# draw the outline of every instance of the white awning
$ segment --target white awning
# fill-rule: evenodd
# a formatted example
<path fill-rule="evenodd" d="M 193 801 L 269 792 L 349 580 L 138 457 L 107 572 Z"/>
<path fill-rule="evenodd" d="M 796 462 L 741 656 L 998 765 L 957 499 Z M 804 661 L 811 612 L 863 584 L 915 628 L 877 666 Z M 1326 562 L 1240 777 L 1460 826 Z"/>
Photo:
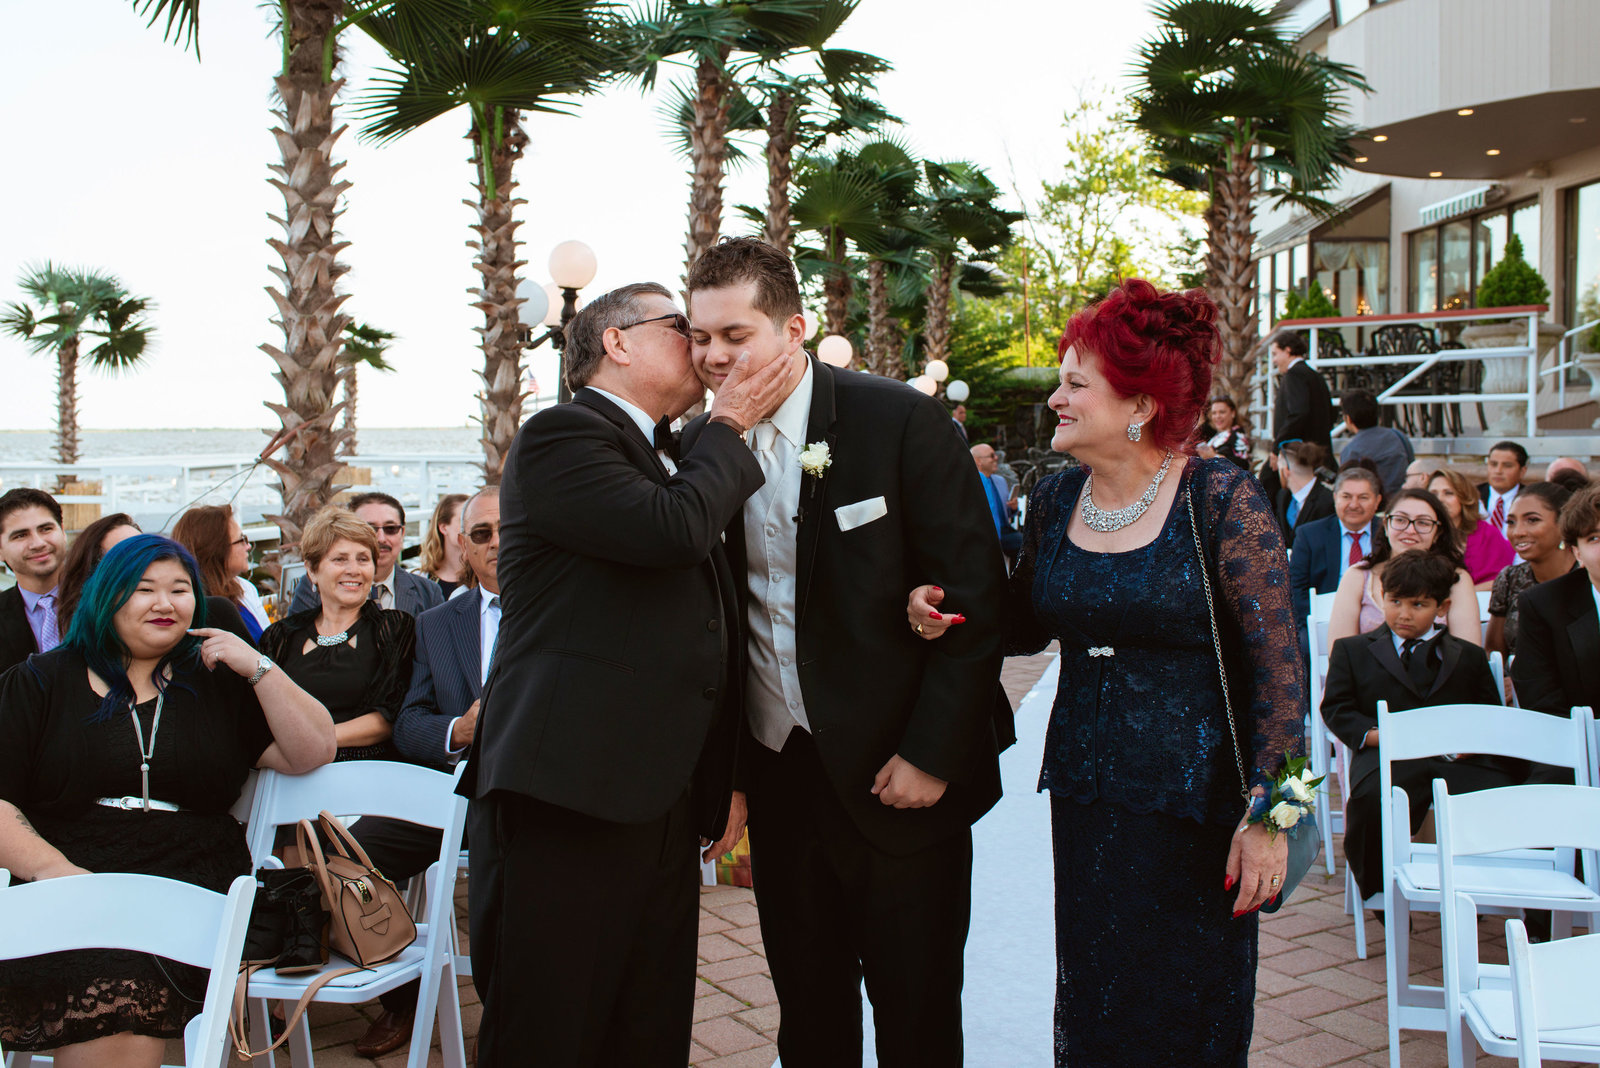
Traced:
<path fill-rule="evenodd" d="M 1430 225 L 1452 217 L 1478 209 L 1486 205 L 1490 199 L 1501 191 L 1500 187 L 1491 184 L 1474 189 L 1467 192 L 1424 207 L 1420 211 L 1422 225 Z"/>

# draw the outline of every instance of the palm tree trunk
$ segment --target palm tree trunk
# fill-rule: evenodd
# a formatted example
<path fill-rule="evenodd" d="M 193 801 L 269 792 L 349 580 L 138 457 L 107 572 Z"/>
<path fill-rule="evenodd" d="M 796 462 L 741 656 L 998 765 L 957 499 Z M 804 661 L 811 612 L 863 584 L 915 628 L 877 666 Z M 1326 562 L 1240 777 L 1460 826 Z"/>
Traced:
<path fill-rule="evenodd" d="M 477 211 L 478 221 L 472 227 L 477 239 L 466 244 L 478 251 L 474 266 L 482 277 L 481 285 L 470 291 L 478 297 L 472 304 L 484 313 L 484 326 L 474 328 L 481 335 L 485 366 L 480 374 L 484 388 L 479 395 L 484 455 L 483 467 L 487 486 L 500 484 L 505 460 L 521 423 L 524 397 L 522 337 L 519 328 L 518 270 L 525 264 L 518 257 L 516 207 L 527 202 L 515 197 L 514 166 L 529 141 L 516 111 L 502 113 L 500 144 L 491 147 L 490 166 L 495 194 L 491 200 L 483 164 L 484 132 L 475 121 L 470 133 L 478 175 L 476 202 L 466 202 Z"/>
<path fill-rule="evenodd" d="M 832 227 L 824 235 L 824 249 L 830 266 L 824 275 L 824 309 L 826 334 L 847 335 L 849 303 L 853 289 L 853 279 L 849 273 L 845 238 L 838 227 Z"/>
<path fill-rule="evenodd" d="M 284 389 L 285 403 L 267 402 L 289 433 L 286 459 L 266 461 L 280 477 L 284 514 L 270 517 L 283 529 L 286 542 L 296 542 L 306 521 L 333 496 L 342 444 L 349 432 L 333 425 L 340 408 L 335 396 L 347 370 L 341 363 L 344 329 L 350 319 L 338 310 L 347 297 L 337 291 L 337 280 L 349 269 L 337 259 L 346 245 L 333 228 L 341 211 L 337 203 L 350 185 L 336 176 L 344 164 L 333 162 L 334 145 L 344 128 L 334 127 L 334 100 L 344 81 L 323 78 L 323 51 L 342 14 L 345 0 L 289 0 L 285 7 L 286 68 L 274 81 L 282 105 L 274 132 L 283 160 L 271 166 L 272 183 L 285 198 L 285 217 L 269 216 L 284 229 L 284 238 L 268 240 L 284 264 L 271 269 L 279 285 L 267 287 L 279 313 L 273 322 L 283 330 L 284 346 L 261 345 L 279 367 L 275 376 Z"/>
<path fill-rule="evenodd" d="M 723 181 L 727 148 L 726 136 L 730 101 L 730 80 L 717 63 L 705 58 L 698 66 L 689 135 L 693 171 L 686 243 L 686 273 L 720 237 L 722 217 Z M 726 60 L 730 48 L 724 46 L 721 59 Z"/>
<path fill-rule="evenodd" d="M 76 378 L 79 355 L 79 338 L 75 335 L 64 342 L 58 350 L 58 423 L 57 462 L 63 464 L 75 464 L 79 457 L 79 432 L 77 410 L 77 393 Z"/>
<path fill-rule="evenodd" d="M 766 216 L 765 240 L 787 254 L 791 253 L 794 236 L 791 213 L 790 187 L 792 175 L 792 157 L 798 138 L 798 125 L 795 121 L 794 99 L 791 93 L 776 93 L 769 107 L 767 129 L 768 206 Z"/>
<path fill-rule="evenodd" d="M 357 437 L 358 371 L 358 366 L 354 363 L 350 363 L 347 368 L 346 375 L 343 385 L 344 402 L 343 427 L 348 434 L 342 443 L 341 456 L 355 456 L 358 450 Z"/>
<path fill-rule="evenodd" d="M 925 358 L 930 362 L 936 360 L 947 361 L 950 353 L 950 302 L 955 260 L 954 253 L 936 251 L 932 274 L 925 295 L 926 306 L 924 324 Z"/>
<path fill-rule="evenodd" d="M 1216 186 L 1218 210 L 1214 219 L 1222 225 L 1211 233 L 1211 257 L 1218 279 L 1211 293 L 1219 308 L 1219 330 L 1223 351 L 1221 376 L 1231 396 L 1240 399 L 1240 407 L 1245 407 L 1250 397 L 1254 368 L 1252 356 L 1258 334 L 1250 314 L 1255 272 L 1250 256 L 1253 239 L 1254 140 L 1243 138 L 1229 147 L 1226 170 L 1218 174 Z"/>
<path fill-rule="evenodd" d="M 904 380 L 905 368 L 899 356 L 895 326 L 890 313 L 887 283 L 887 263 L 874 257 L 867 262 L 868 298 L 868 340 L 864 369 L 871 373 Z"/>

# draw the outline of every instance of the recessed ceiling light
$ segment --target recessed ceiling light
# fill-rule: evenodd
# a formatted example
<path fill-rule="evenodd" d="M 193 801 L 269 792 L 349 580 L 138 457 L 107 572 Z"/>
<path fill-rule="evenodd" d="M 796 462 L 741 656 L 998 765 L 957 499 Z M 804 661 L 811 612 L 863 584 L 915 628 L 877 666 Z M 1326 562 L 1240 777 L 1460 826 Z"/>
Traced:
<path fill-rule="evenodd" d="M 1387 135 L 1378 134 L 1372 137 L 1372 141 L 1379 143 L 1385 142 L 1389 139 Z"/>
<path fill-rule="evenodd" d="M 1462 108 L 1457 111 L 1458 116 L 1471 116 L 1474 112 L 1474 108 Z"/>
<path fill-rule="evenodd" d="M 1486 150 L 1486 155 L 1491 156 L 1497 156 L 1501 154 L 1501 150 L 1495 148 L 1493 149 Z"/>
<path fill-rule="evenodd" d="M 1368 162 L 1368 156 L 1358 156 L 1354 158 L 1353 162 L 1358 163 L 1364 163 Z"/>
<path fill-rule="evenodd" d="M 1442 177 L 1442 171 L 1436 171 L 1438 170 L 1428 172 L 1430 178 L 1438 178 Z"/>
<path fill-rule="evenodd" d="M 1568 119 L 1569 123 L 1576 124 L 1580 124 L 1587 121 L 1587 116 L 1575 116 Z"/>

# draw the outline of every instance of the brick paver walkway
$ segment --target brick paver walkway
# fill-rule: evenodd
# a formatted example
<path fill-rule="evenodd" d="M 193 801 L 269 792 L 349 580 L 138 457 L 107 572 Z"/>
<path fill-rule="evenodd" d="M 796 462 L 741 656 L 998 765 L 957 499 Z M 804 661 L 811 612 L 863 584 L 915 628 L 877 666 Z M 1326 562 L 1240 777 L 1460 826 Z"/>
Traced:
<path fill-rule="evenodd" d="M 1383 930 L 1368 920 L 1369 960 L 1357 960 L 1353 920 L 1343 912 L 1343 857 L 1334 846 L 1340 863 L 1336 877 L 1326 878 L 1319 863 L 1287 909 L 1262 921 L 1252 1068 L 1316 1068 L 1388 1064 Z M 779 1011 L 763 952 L 759 921 L 751 890 L 717 886 L 702 889 L 697 1000 L 689 1063 L 696 1068 L 772 1068 Z M 375 1003 L 354 1008 L 316 1005 L 311 1011 L 317 1063 L 324 1068 L 404 1068 L 405 1050 L 373 1062 L 355 1055 L 352 1044 L 379 1010 Z M 1442 984 L 1437 916 L 1418 915 L 1411 959 L 1423 980 Z M 1402 1055 L 1405 1068 L 1439 1068 L 1447 1063 L 1442 1034 L 1402 1032 Z M 1007 660 L 1003 681 L 1014 702 L 1021 700 L 1048 663 L 1047 656 Z M 968 1049 L 967 1063 L 975 1068 L 1049 1068 L 1015 1064 L 1005 1050 Z M 462 1015 L 469 1049 L 482 1011 L 470 980 L 461 980 Z M 1504 961 L 1503 938 L 1490 938 L 1504 920 L 1492 917 L 1484 920 L 1485 959 Z M 1513 1061 L 1479 1056 L 1479 1067 L 1512 1065 Z M 430 1067 L 443 1064 L 436 1044 L 428 1059 Z M 464 886 L 457 911 L 465 916 Z M 181 1062 L 181 1051 L 172 1049 L 172 1063 Z"/>

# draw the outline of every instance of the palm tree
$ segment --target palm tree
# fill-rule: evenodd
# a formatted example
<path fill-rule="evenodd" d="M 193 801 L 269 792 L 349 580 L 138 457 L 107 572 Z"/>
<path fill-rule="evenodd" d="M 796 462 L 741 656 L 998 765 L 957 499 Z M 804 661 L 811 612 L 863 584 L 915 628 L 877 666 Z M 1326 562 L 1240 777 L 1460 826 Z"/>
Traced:
<path fill-rule="evenodd" d="M 880 138 L 862 144 L 854 154 L 854 164 L 869 175 L 878 197 L 877 211 L 881 228 L 876 240 L 862 249 L 866 256 L 868 334 L 862 367 L 870 373 L 905 379 L 907 370 L 901 357 L 898 323 L 892 309 L 890 271 L 919 272 L 922 266 L 921 250 L 931 236 L 914 210 L 920 196 L 920 167 L 903 143 L 889 138 Z"/>
<path fill-rule="evenodd" d="M 832 17 L 838 8 L 852 6 L 839 0 L 746 0 L 734 4 L 720 0 L 660 0 L 629 25 L 624 69 L 647 89 L 653 87 L 661 64 L 672 60 L 692 67 L 694 74 L 688 127 L 692 172 L 686 251 L 686 271 L 721 235 L 723 208 L 722 184 L 727 162 L 729 121 L 734 92 L 747 72 L 778 63 L 782 58 L 809 47 L 807 41 L 825 17 Z"/>
<path fill-rule="evenodd" d="M 356 112 L 367 121 L 362 138 L 385 143 L 459 108 L 468 109 L 475 178 L 474 225 L 475 266 L 482 280 L 472 305 L 484 313 L 484 326 L 477 328 L 484 355 L 480 401 L 486 482 L 496 484 L 522 418 L 524 346 L 519 330 L 517 287 L 524 262 L 518 258 L 518 228 L 515 166 L 528 142 L 522 111 L 571 114 L 573 97 L 598 88 L 614 62 L 614 24 L 599 0 L 432 0 L 427 5 L 395 4 L 362 20 L 360 26 L 384 48 L 397 67 L 380 75 Z"/>
<path fill-rule="evenodd" d="M 34 353 L 55 351 L 58 368 L 57 463 L 74 465 L 79 457 L 77 368 L 85 354 L 91 368 L 113 373 L 132 369 L 142 362 L 154 332 L 143 317 L 153 308 L 151 300 L 130 296 L 116 276 L 79 269 L 58 268 L 48 263 L 24 273 L 18 284 L 34 303 L 10 303 L 0 318 L 0 330 L 25 341 Z M 100 343 L 83 354 L 83 338 L 101 338 Z"/>
<path fill-rule="evenodd" d="M 381 372 L 392 373 L 396 368 L 385 360 L 384 354 L 397 335 L 365 323 L 352 323 L 346 326 L 343 358 L 346 368 L 343 386 L 344 400 L 343 427 L 350 433 L 345 442 L 343 455 L 352 456 L 357 453 L 357 439 L 358 372 L 362 364 Z"/>
<path fill-rule="evenodd" d="M 1275 203 L 1294 203 L 1322 213 L 1332 209 L 1319 195 L 1332 188 L 1341 169 L 1353 160 L 1356 128 L 1343 121 L 1347 90 L 1368 88 L 1357 70 L 1314 54 L 1300 55 L 1283 27 L 1284 15 L 1264 12 L 1244 0 L 1168 0 L 1154 12 L 1161 24 L 1156 36 L 1142 47 L 1137 65 L 1139 87 L 1133 98 L 1133 124 L 1145 133 L 1163 165 L 1162 175 L 1183 188 L 1207 193 L 1207 282 L 1221 314 L 1224 380 L 1235 396 L 1249 396 L 1255 331 L 1250 309 L 1256 281 L 1251 256 L 1257 186 Z M 1269 181 L 1258 183 L 1258 171 L 1265 171 Z"/>
<path fill-rule="evenodd" d="M 802 155 L 795 168 L 796 195 L 791 205 L 795 226 L 803 233 L 815 233 L 821 245 L 796 249 L 796 261 L 803 271 L 821 274 L 824 299 L 824 325 L 828 334 L 847 334 L 850 306 L 855 283 L 851 262 L 851 250 L 879 250 L 885 241 L 885 226 L 880 207 L 881 193 L 874 174 L 857 164 L 854 152 L 845 147 L 830 155 Z"/>
<path fill-rule="evenodd" d="M 283 345 L 261 345 L 279 368 L 274 376 L 284 389 L 284 403 L 266 402 L 283 423 L 272 444 L 284 447 L 286 456 L 263 461 L 279 475 L 284 514 L 272 517 L 292 543 L 307 520 L 333 496 L 347 431 L 334 425 L 341 406 L 335 400 L 344 370 L 341 354 L 348 317 L 339 310 L 346 297 L 336 285 L 349 268 L 338 257 L 347 246 L 335 230 L 341 200 L 351 184 L 337 176 L 344 163 L 334 161 L 335 145 L 344 128 L 334 124 L 335 99 L 344 83 L 333 76 L 339 61 L 337 35 L 349 26 L 346 0 L 282 0 L 278 5 L 283 63 L 274 83 L 279 103 L 272 132 L 280 150 L 280 162 L 270 165 L 271 181 L 286 201 L 283 216 L 268 216 L 284 230 L 282 238 L 268 240 L 283 264 L 270 269 L 279 284 L 267 287 L 279 314 L 272 322 L 283 331 Z M 154 23 L 164 14 L 167 19 L 164 37 L 198 49 L 199 0 L 131 0 L 136 11 Z M 363 17 L 375 4 L 350 2 L 356 18 Z"/>
<path fill-rule="evenodd" d="M 967 161 L 927 162 L 924 166 L 929 193 L 920 209 L 932 238 L 928 249 L 931 261 L 925 299 L 924 333 L 926 361 L 948 361 L 950 354 L 950 304 L 955 281 L 970 273 L 986 278 L 995 256 L 1012 242 L 1012 226 L 1025 218 L 1024 213 L 1002 209 L 996 205 L 1001 191 L 981 168 Z"/>

